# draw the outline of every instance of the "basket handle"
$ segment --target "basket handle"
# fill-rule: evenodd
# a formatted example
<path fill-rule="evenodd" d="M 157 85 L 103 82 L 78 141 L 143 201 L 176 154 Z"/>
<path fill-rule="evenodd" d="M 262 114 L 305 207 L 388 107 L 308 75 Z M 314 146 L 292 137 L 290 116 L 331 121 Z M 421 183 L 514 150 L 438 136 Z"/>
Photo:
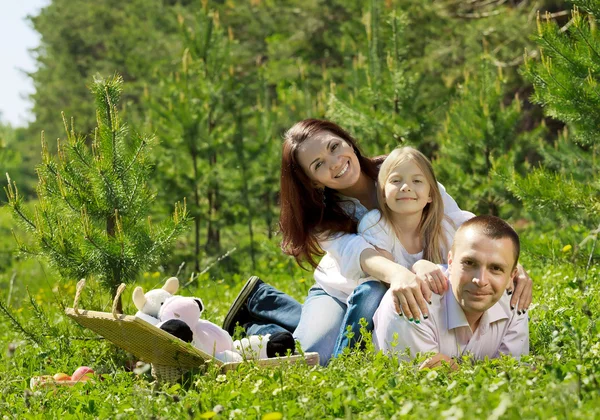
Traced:
<path fill-rule="evenodd" d="M 112 310 L 112 314 L 115 319 L 118 319 L 120 314 L 117 313 L 117 307 L 120 296 L 127 285 L 125 283 L 121 283 L 118 288 L 113 302 Z"/>
<path fill-rule="evenodd" d="M 80 296 L 85 285 L 85 278 L 83 278 L 77 283 L 76 288 L 76 292 L 73 305 L 73 309 L 76 314 L 79 315 L 79 312 L 78 307 Z"/>

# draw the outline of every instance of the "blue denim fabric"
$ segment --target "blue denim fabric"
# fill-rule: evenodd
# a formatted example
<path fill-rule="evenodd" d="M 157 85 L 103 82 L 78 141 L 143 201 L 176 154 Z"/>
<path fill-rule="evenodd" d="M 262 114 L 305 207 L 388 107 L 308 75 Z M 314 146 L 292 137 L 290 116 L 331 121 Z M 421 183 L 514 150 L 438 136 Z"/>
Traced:
<path fill-rule="evenodd" d="M 374 328 L 373 317 L 383 297 L 388 290 L 388 286 L 376 280 L 363 283 L 356 287 L 348 299 L 347 308 L 338 336 L 333 353 L 334 358 L 340 355 L 346 347 L 354 347 L 361 338 L 359 319 L 363 318 L 367 321 L 366 330 L 372 332 Z M 349 325 L 354 337 L 348 338 L 347 329 Z"/>
<path fill-rule="evenodd" d="M 338 356 L 345 347 L 353 345 L 361 339 L 359 319 L 365 318 L 367 322 L 367 331 L 373 331 L 373 316 L 388 287 L 377 281 L 369 281 L 358 286 L 350 296 L 347 304 L 329 295 L 320 286 L 314 286 L 310 289 L 303 306 L 291 297 L 265 283 L 261 284 L 249 298 L 247 304 L 251 319 L 245 326 L 248 335 L 262 335 L 283 331 L 293 332 L 305 352 L 319 352 L 320 364 L 325 366 L 332 356 Z M 350 340 L 347 335 L 347 326 L 350 326 L 354 336 Z"/>
<path fill-rule="evenodd" d="M 331 358 L 346 311 L 346 304 L 329 295 L 322 289 L 318 286 L 313 286 L 309 292 L 302 309 L 302 315 L 298 327 L 294 333 L 294 338 L 298 340 L 303 350 L 307 352 L 315 352 L 319 353 L 320 365 L 325 366 Z"/>
<path fill-rule="evenodd" d="M 260 283 L 256 289 L 249 297 L 247 301 L 247 308 L 252 318 L 245 326 L 247 335 L 263 335 L 286 331 L 293 333 L 300 321 L 302 310 L 302 305 L 288 295 L 265 283 Z"/>

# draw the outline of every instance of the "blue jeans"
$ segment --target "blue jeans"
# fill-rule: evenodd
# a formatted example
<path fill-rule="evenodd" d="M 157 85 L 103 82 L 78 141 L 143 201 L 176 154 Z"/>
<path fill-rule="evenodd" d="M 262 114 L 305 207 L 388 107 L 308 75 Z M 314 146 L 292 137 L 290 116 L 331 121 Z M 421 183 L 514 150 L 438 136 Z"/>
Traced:
<path fill-rule="evenodd" d="M 368 281 L 358 286 L 349 297 L 347 304 L 331 296 L 318 286 L 311 288 L 303 305 L 269 285 L 263 284 L 254 294 L 249 297 L 247 306 L 254 322 L 246 324 L 246 332 L 251 335 L 272 333 L 279 331 L 292 331 L 304 351 L 319 353 L 321 365 L 326 365 L 332 356 L 337 356 L 347 347 L 355 345 L 361 338 L 359 320 L 364 317 L 367 322 L 367 331 L 373 331 L 373 316 L 383 296 L 387 290 L 386 286 L 378 281 Z M 347 335 L 348 325 L 354 334 L 351 339 Z"/>

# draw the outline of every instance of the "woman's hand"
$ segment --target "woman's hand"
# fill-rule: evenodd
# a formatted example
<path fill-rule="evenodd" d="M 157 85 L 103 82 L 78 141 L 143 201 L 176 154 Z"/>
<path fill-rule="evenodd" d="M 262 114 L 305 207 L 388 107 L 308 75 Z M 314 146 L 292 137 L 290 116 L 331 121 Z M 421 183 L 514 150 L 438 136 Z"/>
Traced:
<path fill-rule="evenodd" d="M 409 321 L 420 322 L 421 315 L 425 319 L 429 318 L 428 303 L 431 299 L 431 291 L 421 277 L 407 270 L 403 267 L 399 266 L 404 270 L 397 271 L 399 272 L 390 279 L 390 288 L 394 296 L 394 302 L 396 311 L 401 315 L 406 316 Z"/>
<path fill-rule="evenodd" d="M 532 280 L 524 269 L 521 264 L 518 263 L 516 276 L 514 276 L 509 288 L 507 289 L 507 293 L 512 295 L 511 302 L 510 300 L 511 309 L 517 309 L 518 314 L 524 313 L 528 309 L 532 299 L 532 287 L 533 283 Z"/>
<path fill-rule="evenodd" d="M 417 276 L 424 280 L 431 290 L 438 295 L 443 295 L 448 289 L 448 280 L 438 265 L 426 260 L 419 260 L 413 265 L 412 270 Z"/>

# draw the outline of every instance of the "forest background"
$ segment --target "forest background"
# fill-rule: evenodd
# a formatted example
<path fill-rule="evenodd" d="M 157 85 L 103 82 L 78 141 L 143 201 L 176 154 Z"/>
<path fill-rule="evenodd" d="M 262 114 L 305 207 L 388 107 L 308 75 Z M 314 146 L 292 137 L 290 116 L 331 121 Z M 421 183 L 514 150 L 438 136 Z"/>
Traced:
<path fill-rule="evenodd" d="M 61 313 L 73 295 L 77 277 L 52 259 L 26 257 L 49 254 L 36 246 L 40 231 L 18 222 L 6 179 L 8 197 L 0 197 L 0 237 L 1 337 L 10 344 L 0 367 L 0 409 L 20 417 L 34 408 L 53 415 L 117 415 L 132 409 L 141 416 L 283 416 L 372 418 L 411 415 L 430 417 L 570 416 L 587 418 L 597 411 L 600 365 L 598 337 L 599 220 L 598 132 L 600 128 L 600 36 L 596 31 L 600 2 L 476 0 L 267 1 L 75 0 L 54 0 L 31 20 L 42 41 L 35 51 L 33 121 L 27 128 L 0 124 L 0 169 L 17 184 L 22 207 L 33 215 L 45 198 L 35 170 L 43 177 L 51 159 L 43 160 L 40 132 L 44 130 L 46 156 L 60 156 L 60 147 L 79 135 L 88 135 L 83 144 L 91 145 L 96 125 L 96 104 L 89 89 L 95 77 L 123 76 L 123 94 L 117 108 L 131 132 L 148 135 L 147 164 L 141 172 L 151 188 L 146 205 L 153 221 L 169 221 L 174 203 L 185 200 L 192 221 L 159 261 L 122 280 L 152 288 L 176 272 L 185 285 L 184 294 L 201 296 L 208 305 L 207 318 L 220 323 L 241 282 L 255 273 L 302 301 L 312 283 L 312 272 L 303 271 L 279 250 L 277 233 L 280 148 L 283 132 L 298 120 L 310 117 L 331 119 L 352 132 L 368 155 L 384 154 L 405 143 L 420 149 L 432 159 L 439 179 L 464 210 L 498 215 L 511 221 L 523 237 L 523 263 L 534 279 L 534 302 L 530 311 L 532 355 L 524 366 L 505 360 L 479 364 L 458 374 L 424 372 L 358 351 L 341 358 L 323 371 L 299 367 L 263 372 L 242 370 L 223 377 L 214 372 L 198 377 L 190 387 L 158 390 L 130 372 L 131 357 L 69 322 Z M 98 370 L 111 374 L 113 380 L 92 390 L 61 393 L 61 399 L 27 391 L 28 378 L 93 363 Z M 105 308 L 112 302 L 109 290 L 90 276 L 92 294 L 83 302 L 91 309 Z M 66 134 L 61 111 L 65 113 L 68 129 L 74 121 L 74 132 Z M 128 297 L 123 303 L 125 313 L 135 312 Z"/>

